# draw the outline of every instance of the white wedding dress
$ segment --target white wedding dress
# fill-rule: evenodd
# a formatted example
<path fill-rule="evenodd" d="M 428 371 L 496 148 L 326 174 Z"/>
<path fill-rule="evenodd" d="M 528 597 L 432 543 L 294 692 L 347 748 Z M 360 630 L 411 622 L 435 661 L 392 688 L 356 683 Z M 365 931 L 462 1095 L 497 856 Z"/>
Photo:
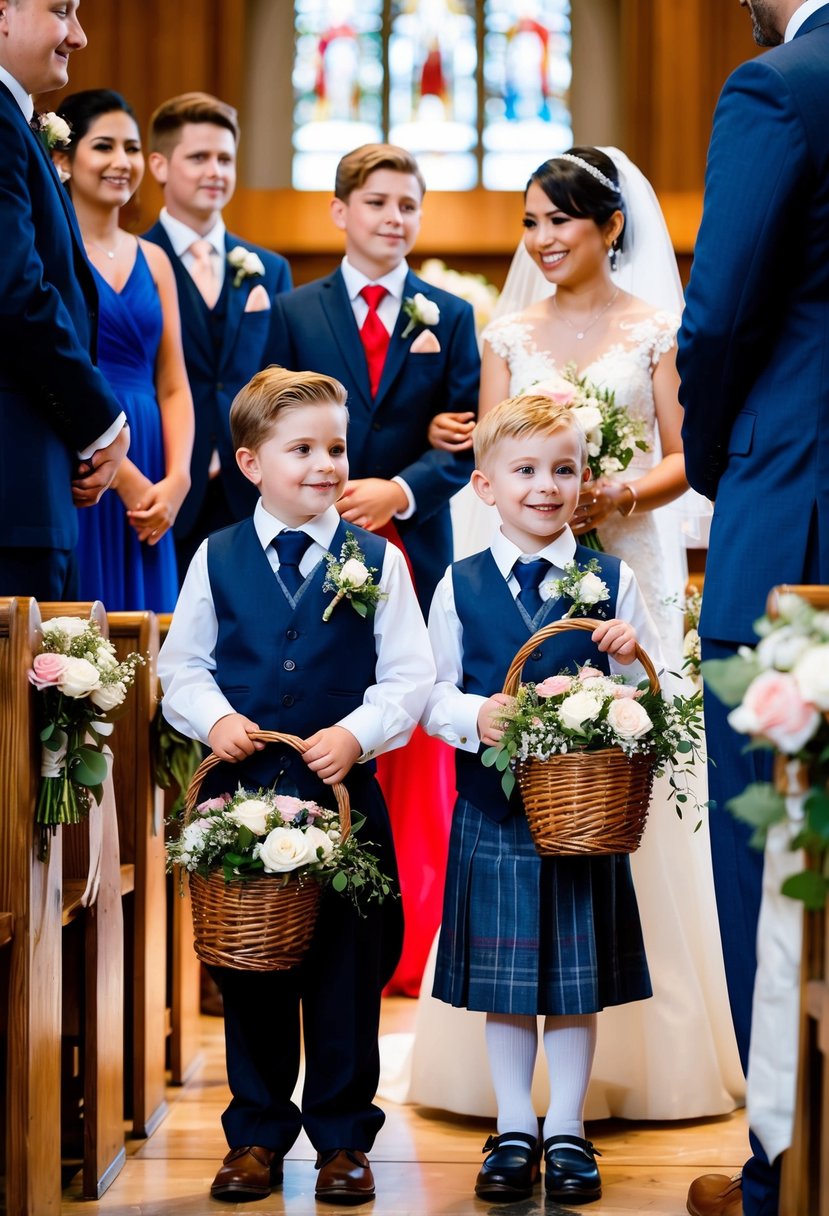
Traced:
<path fill-rule="evenodd" d="M 745 1088 L 732 1028 L 721 954 L 706 823 L 694 833 L 694 818 L 680 820 L 667 797 L 667 782 L 657 783 L 641 848 L 631 858 L 654 994 L 652 999 L 604 1010 L 599 1016 L 598 1044 L 586 1108 L 586 1118 L 681 1119 L 725 1114 L 743 1101 Z M 405 1035 L 382 1042 L 383 1074 L 380 1091 L 388 1097 L 468 1115 L 495 1116 L 496 1110 L 485 1050 L 484 1015 L 451 1007 L 430 997 L 435 953 L 433 946 L 419 1000 L 413 1044 Z M 680 671 L 683 619 L 675 600 L 682 597 L 687 573 L 678 512 L 665 509 L 628 517 L 612 516 L 598 529 L 606 550 L 623 558 L 633 569 L 659 629 L 669 670 Z M 622 480 L 640 475 L 660 458 L 651 376 L 659 357 L 673 346 L 679 318 L 657 311 L 637 322 L 618 322 L 606 351 L 578 371 L 596 385 L 614 390 L 617 400 L 644 421 L 650 450 L 636 454 Z M 483 337 L 509 365 L 513 395 L 561 370 L 533 341 L 533 325 L 515 313 L 491 323 Z M 453 519 L 461 553 L 485 547 L 498 515 L 464 490 Z M 538 1112 L 545 1111 L 549 1091 L 542 1051 L 533 1089 Z"/>

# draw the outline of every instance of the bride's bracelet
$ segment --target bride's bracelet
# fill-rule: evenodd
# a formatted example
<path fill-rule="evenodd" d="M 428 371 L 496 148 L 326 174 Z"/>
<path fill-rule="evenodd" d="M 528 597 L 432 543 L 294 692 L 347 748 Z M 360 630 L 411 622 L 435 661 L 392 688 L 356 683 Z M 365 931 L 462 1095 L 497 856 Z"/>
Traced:
<path fill-rule="evenodd" d="M 619 514 L 623 517 L 628 517 L 633 514 L 636 508 L 638 500 L 638 495 L 633 485 L 629 483 L 625 483 L 621 488 L 628 491 L 630 495 L 630 502 L 626 505 L 620 504 L 617 508 Z"/>

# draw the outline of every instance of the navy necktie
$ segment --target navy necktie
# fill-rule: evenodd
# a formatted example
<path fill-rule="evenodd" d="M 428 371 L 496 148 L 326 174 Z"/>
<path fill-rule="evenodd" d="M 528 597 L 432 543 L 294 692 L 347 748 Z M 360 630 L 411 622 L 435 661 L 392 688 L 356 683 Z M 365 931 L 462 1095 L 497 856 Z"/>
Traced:
<path fill-rule="evenodd" d="M 295 598 L 305 579 L 299 569 L 300 563 L 306 551 L 313 542 L 309 536 L 301 531 L 286 530 L 278 534 L 274 539 L 272 543 L 277 553 L 279 560 L 278 574 L 291 596 Z"/>
<path fill-rule="evenodd" d="M 543 604 L 539 589 L 542 581 L 551 565 L 547 559 L 537 558 L 528 562 L 516 561 L 512 571 L 521 588 L 517 597 L 518 602 L 522 604 L 531 620 L 535 619 Z"/>

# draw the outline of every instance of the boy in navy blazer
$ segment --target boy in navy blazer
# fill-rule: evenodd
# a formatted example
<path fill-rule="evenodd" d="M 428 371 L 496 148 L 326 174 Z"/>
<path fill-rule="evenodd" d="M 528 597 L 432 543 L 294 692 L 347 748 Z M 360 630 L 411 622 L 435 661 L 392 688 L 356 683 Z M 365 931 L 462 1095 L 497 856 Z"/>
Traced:
<path fill-rule="evenodd" d="M 262 494 L 252 517 L 211 536 L 197 552 L 187 576 L 159 662 L 166 718 L 178 729 L 208 744 L 221 759 L 236 762 L 220 779 L 254 789 L 272 784 L 281 771 L 300 795 L 332 806 L 330 784 L 344 780 L 354 807 L 366 816 L 365 839 L 375 845 L 385 873 L 396 872 L 387 810 L 374 775 L 374 755 L 407 741 L 425 704 L 435 674 L 427 634 L 402 554 L 385 540 L 342 521 L 334 507 L 347 481 L 345 389 L 329 377 L 268 367 L 234 401 L 231 418 L 240 467 Z M 233 1098 L 222 1119 L 230 1150 L 212 1185 L 212 1196 L 229 1201 L 264 1197 L 282 1180 L 282 1160 L 303 1126 L 317 1152 L 316 1198 L 333 1203 L 361 1203 L 374 1197 L 374 1183 L 367 1156 L 385 1117 L 373 1101 L 379 1077 L 378 1029 L 381 991 L 399 956 L 401 921 L 399 900 L 370 905 L 361 918 L 348 902 L 326 891 L 309 953 L 296 969 L 266 973 L 211 969 L 223 992 L 229 1082 Z M 339 555 L 347 534 L 352 534 L 383 593 L 373 615 L 362 616 L 344 599 L 323 619 L 334 597 L 325 585 L 328 553 Z M 255 745 L 248 735 L 259 727 L 301 736 L 309 747 L 304 756 Z M 291 1099 L 298 1075 L 300 1002 L 305 1049 L 305 1077 L 300 1110 Z"/>
<path fill-rule="evenodd" d="M 209 532 L 250 515 L 256 503 L 256 492 L 237 469 L 229 426 L 230 405 L 239 389 L 272 359 L 266 351 L 275 296 L 292 285 L 287 260 L 226 231 L 221 210 L 230 201 L 235 187 L 239 130 L 236 109 L 208 94 L 196 92 L 175 97 L 158 108 L 151 118 L 149 168 L 164 190 L 165 205 L 158 221 L 144 236 L 164 248 L 173 264 L 178 287 L 185 360 L 193 398 L 196 424 L 191 466 L 191 488 L 174 526 L 181 578 L 198 544 Z"/>
<path fill-rule="evenodd" d="M 480 366 L 470 305 L 414 276 L 405 260 L 418 235 L 425 182 L 413 156 L 400 147 L 371 143 L 346 154 L 338 166 L 331 210 L 333 221 L 345 234 L 345 259 L 333 274 L 297 289 L 275 302 L 273 352 L 275 360 L 287 367 L 314 370 L 337 377 L 347 388 L 350 411 L 349 449 L 352 479 L 338 507 L 346 520 L 376 531 L 393 521 L 412 564 L 416 591 L 425 612 L 439 578 L 452 558 L 452 532 L 448 499 L 467 482 L 472 469 L 471 455 L 432 450 L 427 435 L 431 419 L 441 411 L 476 411 Z"/>
<path fill-rule="evenodd" d="M 77 538 L 76 506 L 94 505 L 113 478 L 130 442 L 124 414 L 101 373 L 93 366 L 99 300 L 73 212 L 50 159 L 48 129 L 31 130 L 33 107 L 30 95 L 61 89 L 68 81 L 68 55 L 86 45 L 74 0 L 57 7 L 45 0 L 0 0 L 0 224 L 4 245 L 0 266 L 0 594 L 26 593 L 48 600 L 74 597 L 73 551 Z"/>

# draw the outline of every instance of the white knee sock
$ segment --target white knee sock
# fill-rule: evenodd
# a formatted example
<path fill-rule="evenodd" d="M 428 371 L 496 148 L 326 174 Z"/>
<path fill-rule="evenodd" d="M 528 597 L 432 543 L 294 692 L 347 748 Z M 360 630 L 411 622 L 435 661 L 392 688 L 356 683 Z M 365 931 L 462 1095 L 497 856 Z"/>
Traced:
<path fill-rule="evenodd" d="M 543 1126 L 543 1138 L 564 1134 L 584 1138 L 583 1110 L 595 1051 L 597 1032 L 597 1014 L 564 1016 L 548 1016 L 545 1020 L 543 1037 L 550 1078 L 550 1104 Z"/>
<path fill-rule="evenodd" d="M 534 1137 L 538 1136 L 538 1120 L 533 1107 L 531 1093 L 534 1068 L 538 1045 L 537 1018 L 533 1016 L 487 1013 L 486 1022 L 486 1042 L 491 1074 L 497 1102 L 497 1128 L 499 1135 L 508 1132 L 521 1132 Z"/>

